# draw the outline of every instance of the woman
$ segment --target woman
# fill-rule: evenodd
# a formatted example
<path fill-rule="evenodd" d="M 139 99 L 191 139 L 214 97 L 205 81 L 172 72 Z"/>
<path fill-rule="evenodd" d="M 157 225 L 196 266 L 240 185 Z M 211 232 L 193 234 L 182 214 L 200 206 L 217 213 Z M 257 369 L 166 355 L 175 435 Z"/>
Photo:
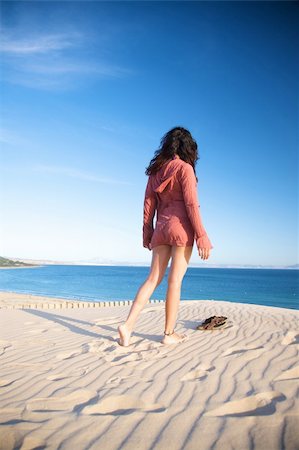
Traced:
<path fill-rule="evenodd" d="M 152 251 L 152 261 L 149 275 L 137 292 L 126 322 L 118 327 L 120 345 L 128 346 L 130 342 L 130 337 L 136 321 L 141 311 L 163 278 L 170 259 L 171 263 L 168 278 L 168 284 L 165 307 L 165 325 L 164 336 L 161 342 L 166 345 L 180 342 L 186 339 L 186 335 L 174 332 L 180 298 L 182 281 L 190 259 L 195 239 L 200 257 L 204 260 L 208 259 L 210 251 L 213 248 L 202 223 L 199 208 L 197 193 L 197 178 L 195 172 L 195 165 L 198 158 L 197 143 L 192 137 L 189 131 L 182 127 L 175 127 L 163 136 L 160 147 L 155 154 L 146 170 L 146 175 L 149 175 L 144 198 L 143 231 L 143 246 Z M 157 217 L 154 229 L 153 223 L 154 215 L 157 210 Z"/>

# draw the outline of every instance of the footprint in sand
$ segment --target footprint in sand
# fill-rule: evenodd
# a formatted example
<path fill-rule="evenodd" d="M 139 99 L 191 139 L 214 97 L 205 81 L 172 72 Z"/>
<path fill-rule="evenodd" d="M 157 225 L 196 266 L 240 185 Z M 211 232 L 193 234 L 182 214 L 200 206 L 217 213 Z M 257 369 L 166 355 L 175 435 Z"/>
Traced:
<path fill-rule="evenodd" d="M 126 355 L 131 352 L 134 351 L 136 351 L 137 345 L 136 347 L 136 342 L 132 341 L 129 347 L 125 347 L 120 345 L 119 343 L 116 343 L 112 345 L 110 345 L 105 348 L 103 348 L 103 353 L 104 351 L 105 355 L 112 355 L 112 357 L 113 359 L 113 355 L 120 355 L 124 354 Z"/>
<path fill-rule="evenodd" d="M 118 344 L 115 344 L 111 345 L 103 349 L 104 352 L 107 353 L 111 353 L 115 352 L 124 351 L 125 349 L 126 348 L 122 347 Z"/>
<path fill-rule="evenodd" d="M 52 381 L 59 381 L 68 378 L 74 378 L 78 377 L 83 376 L 89 372 L 89 367 L 84 367 L 82 368 L 73 369 L 71 372 L 72 373 L 67 373 L 63 372 L 59 373 L 54 373 L 50 374 L 47 378 L 47 380 Z"/>
<path fill-rule="evenodd" d="M 148 344 L 143 340 L 139 340 L 138 342 L 132 343 L 130 347 L 123 347 L 118 344 L 109 347 L 105 349 L 105 360 L 109 362 L 113 365 L 120 365 L 128 362 L 132 363 L 142 361 L 148 361 L 153 358 L 166 358 L 168 355 L 168 349 L 161 348 L 161 343 L 152 343 Z"/>
<path fill-rule="evenodd" d="M 160 341 L 157 341 L 149 343 L 147 340 L 142 339 L 141 341 L 137 342 L 134 349 L 137 351 L 140 351 L 149 354 L 153 353 L 154 354 L 158 353 L 161 354 L 165 354 L 170 352 L 169 348 L 161 343 Z"/>
<path fill-rule="evenodd" d="M 299 366 L 295 366 L 297 367 L 294 367 L 281 373 L 279 376 L 274 379 L 275 381 L 290 380 L 299 378 Z"/>
<path fill-rule="evenodd" d="M 219 407 L 205 413 L 206 416 L 218 416 L 216 417 L 225 416 L 246 416 L 269 415 L 275 413 L 275 402 L 285 400 L 286 398 L 282 393 L 275 391 L 270 391 L 268 392 L 264 392 L 248 397 L 237 400 L 227 402 Z"/>
<path fill-rule="evenodd" d="M 33 399 L 27 402 L 26 407 L 27 411 L 37 412 L 58 411 L 66 411 L 70 412 L 75 410 L 76 408 L 97 398 L 98 396 L 97 392 L 93 391 L 79 389 L 70 394 L 60 397 L 38 398 Z"/>
<path fill-rule="evenodd" d="M 113 415 L 115 416 L 140 412 L 162 412 L 166 411 L 166 408 L 159 404 L 155 403 L 150 403 L 143 401 L 137 397 L 135 397 L 128 395 L 113 395 L 105 398 L 101 401 L 96 404 L 87 406 L 82 410 L 82 414 L 87 415 Z"/>
<path fill-rule="evenodd" d="M 215 369 L 215 367 L 202 364 L 197 367 L 197 368 L 190 371 L 183 376 L 180 380 L 181 381 L 191 381 L 202 380 L 206 378 L 209 374 L 209 373 Z"/>
<path fill-rule="evenodd" d="M 112 378 L 107 380 L 106 384 L 118 384 L 124 380 L 131 377 L 127 376 L 128 377 L 122 377 L 114 376 L 116 377 L 112 377 Z"/>
<path fill-rule="evenodd" d="M 299 343 L 299 333 L 296 331 L 289 331 L 284 337 L 281 342 L 282 345 L 289 345 Z"/>
<path fill-rule="evenodd" d="M 124 364 L 129 363 L 145 360 L 140 352 L 134 352 L 132 353 L 115 356 L 114 355 L 106 356 L 105 359 L 108 363 L 109 361 L 111 365 L 115 366 Z"/>
<path fill-rule="evenodd" d="M 91 353 L 102 353 L 106 345 L 104 341 L 96 340 L 94 340 L 87 344 L 87 351 Z"/>
<path fill-rule="evenodd" d="M 88 346 L 84 345 L 81 348 L 66 352 L 58 354 L 56 357 L 56 359 L 60 361 L 69 359 L 88 352 Z"/>
<path fill-rule="evenodd" d="M 169 349 L 166 349 L 162 350 L 158 348 L 154 348 L 154 349 L 145 350 L 141 350 L 142 355 L 144 360 L 147 361 L 151 359 L 154 360 L 166 358 L 169 356 Z"/>

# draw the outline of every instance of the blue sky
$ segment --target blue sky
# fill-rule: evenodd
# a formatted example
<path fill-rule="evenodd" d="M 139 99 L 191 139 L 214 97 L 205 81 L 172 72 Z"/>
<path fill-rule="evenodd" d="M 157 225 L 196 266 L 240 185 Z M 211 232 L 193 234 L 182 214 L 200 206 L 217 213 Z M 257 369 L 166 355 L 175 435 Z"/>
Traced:
<path fill-rule="evenodd" d="M 200 158 L 197 165 L 198 192 L 203 222 L 214 248 L 208 261 L 202 263 L 194 246 L 191 263 L 216 264 L 290 265 L 297 263 L 298 155 L 298 4 L 294 2 L 2 2 L 1 50 L 2 54 L 1 163 L 1 256 L 63 260 L 84 260 L 96 258 L 105 261 L 150 262 L 151 252 L 142 247 L 142 215 L 144 191 L 147 179 L 144 172 L 164 133 L 174 126 L 181 125 L 189 129 L 198 143 Z"/>

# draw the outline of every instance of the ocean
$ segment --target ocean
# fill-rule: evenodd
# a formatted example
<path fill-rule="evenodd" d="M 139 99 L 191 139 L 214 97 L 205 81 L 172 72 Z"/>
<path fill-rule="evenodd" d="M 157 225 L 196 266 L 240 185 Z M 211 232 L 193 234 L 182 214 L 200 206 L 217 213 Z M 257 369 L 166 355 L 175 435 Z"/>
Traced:
<path fill-rule="evenodd" d="M 133 266 L 46 265 L 42 267 L 9 269 L 0 270 L 0 291 L 9 291 L 87 301 L 133 300 L 139 287 L 145 280 L 149 272 L 149 267 Z M 205 268 L 188 267 L 182 286 L 181 300 L 207 299 L 256 304 L 294 309 L 298 309 L 298 284 L 299 270 L 277 269 Z M 164 300 L 166 295 L 168 267 L 163 281 L 156 289 L 150 299 Z"/>

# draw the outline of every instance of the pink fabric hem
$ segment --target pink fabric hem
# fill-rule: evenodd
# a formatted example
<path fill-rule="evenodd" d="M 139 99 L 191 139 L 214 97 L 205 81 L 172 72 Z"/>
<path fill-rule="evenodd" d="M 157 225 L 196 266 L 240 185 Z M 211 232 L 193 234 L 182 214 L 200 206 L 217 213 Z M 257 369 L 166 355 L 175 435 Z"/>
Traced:
<path fill-rule="evenodd" d="M 176 241 L 172 243 L 170 242 L 157 242 L 151 247 L 152 249 L 160 245 L 166 245 L 180 247 L 192 247 L 194 244 L 194 240 L 192 244 L 188 243 L 180 243 Z"/>

